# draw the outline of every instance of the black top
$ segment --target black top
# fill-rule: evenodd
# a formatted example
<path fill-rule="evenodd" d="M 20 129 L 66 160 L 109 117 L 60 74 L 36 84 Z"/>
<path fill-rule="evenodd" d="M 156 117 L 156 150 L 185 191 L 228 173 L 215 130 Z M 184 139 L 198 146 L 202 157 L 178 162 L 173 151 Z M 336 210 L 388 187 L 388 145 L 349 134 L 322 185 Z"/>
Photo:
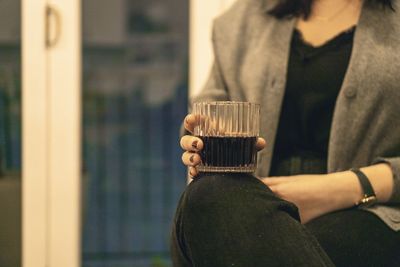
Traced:
<path fill-rule="evenodd" d="M 318 47 L 314 47 L 304 42 L 300 32 L 295 30 L 293 36 L 288 67 L 286 91 L 283 101 L 271 168 L 271 175 L 284 175 L 278 173 L 279 165 L 284 161 L 291 157 L 319 159 L 326 162 L 331 125 L 336 99 L 340 90 L 350 59 L 353 44 L 354 28 L 340 34 L 323 45 Z"/>

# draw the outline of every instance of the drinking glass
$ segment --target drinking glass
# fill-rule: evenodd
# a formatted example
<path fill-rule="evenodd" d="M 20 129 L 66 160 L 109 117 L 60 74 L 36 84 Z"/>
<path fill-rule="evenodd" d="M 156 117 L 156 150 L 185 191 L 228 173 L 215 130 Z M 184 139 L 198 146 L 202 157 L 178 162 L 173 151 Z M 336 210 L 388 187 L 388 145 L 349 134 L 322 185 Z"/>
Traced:
<path fill-rule="evenodd" d="M 194 103 L 193 113 L 196 118 L 196 125 L 194 129 L 194 135 L 200 138 L 204 142 L 204 147 L 200 153 L 202 161 L 198 168 L 199 172 L 243 172 L 247 173 L 255 171 L 257 166 L 257 154 L 256 143 L 259 135 L 260 115 L 260 108 L 259 104 L 247 102 L 220 101 L 214 102 L 202 102 Z"/>

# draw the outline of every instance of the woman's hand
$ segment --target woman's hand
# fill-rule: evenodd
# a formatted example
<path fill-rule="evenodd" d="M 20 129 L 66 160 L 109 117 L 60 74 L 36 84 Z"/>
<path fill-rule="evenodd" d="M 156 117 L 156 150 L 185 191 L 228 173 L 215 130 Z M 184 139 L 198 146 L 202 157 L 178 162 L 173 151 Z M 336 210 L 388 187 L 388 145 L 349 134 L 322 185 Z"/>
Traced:
<path fill-rule="evenodd" d="M 201 158 L 199 152 L 203 149 L 204 145 L 201 139 L 197 137 L 190 135 L 186 135 L 181 138 L 180 143 L 181 146 L 185 151 L 182 156 L 182 161 L 189 169 L 189 176 L 193 177 L 197 176 L 198 172 L 197 171 L 196 166 L 201 163 Z M 196 119 L 194 115 L 190 114 L 185 117 L 184 122 L 184 128 L 192 134 L 196 125 Z"/>
<path fill-rule="evenodd" d="M 351 171 L 338 172 L 322 175 L 302 175 L 286 177 L 269 177 L 261 179 L 275 194 L 281 198 L 294 203 L 298 206 L 302 223 L 306 223 L 311 220 L 324 214 L 335 211 L 352 207 L 362 199 L 363 195 L 363 191 L 357 176 Z M 390 166 L 385 163 L 383 163 L 361 168 L 370 181 L 377 197 L 378 202 L 383 203 L 389 201 L 393 190 L 393 173 Z"/>
<path fill-rule="evenodd" d="M 182 156 L 182 160 L 185 165 L 189 167 L 189 173 L 192 178 L 197 177 L 198 173 L 196 166 L 201 163 L 201 158 L 200 153 L 204 146 L 204 144 L 200 138 L 190 135 L 186 135 L 181 138 L 180 143 L 181 146 L 185 151 Z M 192 134 L 197 123 L 196 118 L 193 114 L 188 114 L 184 120 L 184 128 Z M 262 138 L 258 138 L 256 145 L 257 150 L 262 150 L 266 145 L 266 141 Z"/>
<path fill-rule="evenodd" d="M 323 175 L 302 175 L 286 177 L 273 177 L 263 178 L 262 181 L 279 197 L 292 203 L 296 204 L 299 210 L 302 223 L 306 223 L 311 220 L 324 214 L 337 210 L 348 208 L 353 206 L 362 198 L 362 191 L 357 178 L 352 172 L 340 172 Z"/>

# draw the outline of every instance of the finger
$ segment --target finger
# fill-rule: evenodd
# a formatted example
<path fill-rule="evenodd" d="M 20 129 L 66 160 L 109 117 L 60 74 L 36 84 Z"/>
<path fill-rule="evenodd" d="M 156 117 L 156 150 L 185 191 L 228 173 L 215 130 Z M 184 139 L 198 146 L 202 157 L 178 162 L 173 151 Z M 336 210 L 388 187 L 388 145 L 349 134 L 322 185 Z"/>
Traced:
<path fill-rule="evenodd" d="M 185 117 L 184 123 L 185 129 L 192 133 L 193 135 L 195 127 L 199 125 L 203 125 L 202 126 L 201 128 L 209 134 L 222 134 L 226 131 L 225 130 L 223 126 L 217 124 L 219 123 L 214 119 L 214 120 L 208 116 L 197 114 L 198 115 L 192 114 L 190 114 Z"/>
<path fill-rule="evenodd" d="M 198 172 L 197 168 L 193 167 L 189 167 L 189 175 L 191 179 L 192 177 L 192 179 L 198 176 Z"/>
<path fill-rule="evenodd" d="M 199 154 L 192 152 L 188 152 L 188 151 L 184 153 L 183 152 L 182 158 L 182 162 L 187 166 L 194 166 L 198 165 L 201 161 L 200 155 L 197 155 Z"/>
<path fill-rule="evenodd" d="M 184 120 L 184 125 L 185 129 L 192 133 L 193 133 L 194 129 L 194 128 L 196 125 L 196 119 L 195 115 L 191 114 L 190 114 L 186 116 Z"/>
<path fill-rule="evenodd" d="M 186 135 L 182 137 L 180 141 L 181 148 L 187 151 L 193 151 L 197 152 L 202 150 L 203 146 L 203 143 L 201 139 L 200 138 L 188 135 Z"/>
<path fill-rule="evenodd" d="M 266 146 L 266 140 L 264 138 L 260 137 L 257 140 L 256 145 L 256 149 L 259 151 L 265 148 Z"/>
<path fill-rule="evenodd" d="M 263 178 L 263 182 L 270 187 L 273 186 L 283 183 L 289 182 L 291 180 L 287 177 L 265 177 L 267 178 Z"/>

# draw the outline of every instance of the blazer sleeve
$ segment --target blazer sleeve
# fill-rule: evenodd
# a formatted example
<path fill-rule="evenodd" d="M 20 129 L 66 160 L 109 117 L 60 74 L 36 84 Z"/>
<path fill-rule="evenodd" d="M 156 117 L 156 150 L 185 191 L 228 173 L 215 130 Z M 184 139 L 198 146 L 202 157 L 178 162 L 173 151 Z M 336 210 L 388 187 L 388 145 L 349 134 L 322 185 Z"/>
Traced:
<path fill-rule="evenodd" d="M 381 157 L 374 160 L 373 164 L 381 163 L 385 163 L 389 164 L 392 170 L 393 174 L 394 181 L 393 190 L 389 203 L 396 204 L 400 204 L 400 157 L 391 157 L 387 158 L 383 157 Z"/>
<path fill-rule="evenodd" d="M 214 25 L 212 41 L 213 40 L 214 61 L 208 78 L 200 93 L 196 95 L 189 100 L 189 105 L 188 109 L 190 114 L 191 112 L 193 103 L 203 101 L 229 101 L 230 97 L 228 91 L 222 72 L 217 49 L 215 49 L 215 41 L 216 37 L 215 31 L 215 27 Z M 182 123 L 180 134 L 181 132 L 181 136 L 189 133 L 185 130 Z"/>
<path fill-rule="evenodd" d="M 222 76 L 219 64 L 215 58 L 211 71 L 211 72 L 207 81 L 199 94 L 190 99 L 190 104 L 189 111 L 193 103 L 201 101 L 228 101 L 230 97 L 227 90 L 226 85 Z"/>
<path fill-rule="evenodd" d="M 218 39 L 217 28 L 216 23 L 214 22 L 212 34 L 212 43 L 214 55 L 214 61 L 208 79 L 202 89 L 200 93 L 192 98 L 189 102 L 189 111 L 191 111 L 191 107 L 193 103 L 201 101 L 227 101 L 230 99 L 227 86 L 226 81 L 224 77 L 222 69 L 223 69 L 223 64 L 220 59 L 219 54 L 216 43 Z"/>
<path fill-rule="evenodd" d="M 214 62 L 210 73 L 207 82 L 198 95 L 196 95 L 189 100 L 189 105 L 188 110 L 191 114 L 193 103 L 203 101 L 229 101 L 229 96 L 225 87 L 219 70 L 216 62 Z M 191 133 L 187 132 L 182 124 L 180 132 L 181 136 Z"/>

